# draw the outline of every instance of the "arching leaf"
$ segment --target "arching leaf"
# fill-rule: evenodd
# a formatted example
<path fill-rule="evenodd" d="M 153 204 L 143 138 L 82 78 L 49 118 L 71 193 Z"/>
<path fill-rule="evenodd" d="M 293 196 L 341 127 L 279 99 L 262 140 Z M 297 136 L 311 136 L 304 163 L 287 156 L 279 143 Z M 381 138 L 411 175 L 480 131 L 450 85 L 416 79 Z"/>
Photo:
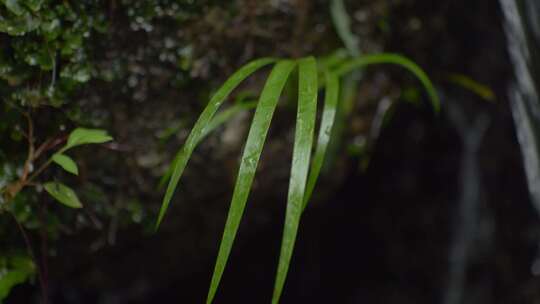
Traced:
<path fill-rule="evenodd" d="M 339 93 L 339 80 L 337 76 L 330 72 L 326 72 L 325 75 L 326 83 L 326 87 L 323 112 L 317 140 L 317 145 L 309 173 L 303 205 L 303 210 L 305 209 L 310 199 L 325 159 L 326 153 L 332 132 L 336 116 Z"/>
<path fill-rule="evenodd" d="M 174 167 L 161 207 L 156 225 L 157 230 L 163 218 L 172 198 L 184 169 L 193 151 L 202 138 L 205 134 L 205 130 L 208 126 L 215 114 L 223 102 L 229 95 L 243 80 L 256 71 L 266 65 L 275 62 L 275 59 L 267 58 L 263 58 L 251 62 L 245 65 L 232 75 L 219 89 L 213 96 L 193 127 L 184 145 L 177 154 L 173 163 Z"/>
<path fill-rule="evenodd" d="M 246 102 L 238 103 L 225 110 L 221 112 L 216 114 L 205 129 L 203 134 L 201 135 L 200 140 L 204 139 L 206 136 L 226 122 L 234 117 L 241 112 L 254 109 L 258 102 L 253 101 L 251 102 Z M 169 180 L 175 167 L 175 163 L 177 160 L 175 159 L 173 163 L 162 177 L 160 180 L 158 187 L 160 189 L 165 186 L 165 185 Z"/>
<path fill-rule="evenodd" d="M 312 148 L 317 106 L 317 68 L 315 59 L 312 57 L 299 60 L 299 88 L 298 107 L 296 121 L 295 140 L 293 150 L 293 155 L 290 180 L 289 184 L 287 208 L 278 267 L 272 300 L 272 304 L 277 304 L 281 295 L 289 267 L 299 226 L 300 219 L 302 212 Z"/>
<path fill-rule="evenodd" d="M 242 156 L 240 166 L 226 223 L 215 266 L 207 299 L 208 304 L 212 302 L 215 295 L 231 250 L 249 194 L 258 163 L 272 118 L 278 101 L 284 86 L 291 72 L 295 65 L 294 61 L 284 60 L 277 63 L 270 74 L 261 94 L 252 122 Z"/>
<path fill-rule="evenodd" d="M 424 71 L 415 63 L 403 56 L 397 54 L 385 53 L 381 53 L 381 54 L 365 55 L 351 60 L 338 67 L 334 72 L 339 76 L 341 76 L 350 72 L 355 69 L 376 64 L 394 64 L 402 67 L 408 70 L 418 78 L 426 90 L 433 107 L 436 112 L 440 112 L 440 101 L 435 89 L 431 81 Z"/>

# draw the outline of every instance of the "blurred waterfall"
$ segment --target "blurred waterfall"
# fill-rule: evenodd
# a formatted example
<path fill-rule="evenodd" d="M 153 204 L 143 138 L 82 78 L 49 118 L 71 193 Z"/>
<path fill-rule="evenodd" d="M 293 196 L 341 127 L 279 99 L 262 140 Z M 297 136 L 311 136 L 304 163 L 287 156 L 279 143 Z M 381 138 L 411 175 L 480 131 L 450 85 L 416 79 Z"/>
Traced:
<path fill-rule="evenodd" d="M 513 64 L 516 82 L 510 87 L 509 94 L 511 101 L 511 107 L 518 139 L 520 143 L 529 190 L 532 202 L 540 215 L 540 102 L 539 98 L 540 80 L 540 0 L 500 0 L 501 6 L 505 20 L 505 28 L 509 53 Z M 540 258 L 537 258 L 532 267 L 532 272 L 536 275 L 540 274 Z"/>
<path fill-rule="evenodd" d="M 458 132 L 462 143 L 462 148 L 459 181 L 460 187 L 460 194 L 457 206 L 458 210 L 453 220 L 453 233 L 449 251 L 448 281 L 443 300 L 443 304 L 460 304 L 465 303 L 465 295 L 467 283 L 467 270 L 469 262 L 469 258 L 482 248 L 474 239 L 480 239 L 480 243 L 485 242 L 485 238 L 490 236 L 482 232 L 482 225 L 485 215 L 481 211 L 481 193 L 482 189 L 479 162 L 479 150 L 486 130 L 489 124 L 489 119 L 487 115 L 481 114 L 471 123 L 467 122 L 466 116 L 456 102 L 447 102 L 446 105 L 448 117 L 451 123 Z"/>
<path fill-rule="evenodd" d="M 501 6 L 505 19 L 505 28 L 510 56 L 514 69 L 516 82 L 510 88 L 509 93 L 511 100 L 511 107 L 518 139 L 520 144 L 531 198 L 536 209 L 540 212 L 540 103 L 539 96 L 540 80 L 539 76 L 540 70 L 539 60 L 540 52 L 540 0 L 500 0 Z"/>

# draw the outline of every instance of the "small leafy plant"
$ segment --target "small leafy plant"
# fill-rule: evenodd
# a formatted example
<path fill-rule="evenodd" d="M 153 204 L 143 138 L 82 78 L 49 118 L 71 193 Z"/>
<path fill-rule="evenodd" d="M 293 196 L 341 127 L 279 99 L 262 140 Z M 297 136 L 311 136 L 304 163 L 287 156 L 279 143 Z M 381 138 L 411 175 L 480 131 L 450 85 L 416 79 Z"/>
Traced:
<path fill-rule="evenodd" d="M 71 132 L 67 138 L 63 137 L 48 139 L 38 146 L 35 145 L 34 130 L 32 119 L 26 114 L 28 126 L 25 136 L 28 141 L 28 151 L 26 160 L 18 177 L 10 183 L 0 188 L 0 213 L 6 211 L 12 214 L 25 241 L 28 252 L 28 256 L 19 254 L 0 255 L 0 303 L 7 297 L 12 287 L 31 279 L 37 272 L 43 290 L 44 298 L 46 300 L 46 284 L 43 275 L 35 265 L 35 259 L 30 241 L 16 212 L 15 202 L 26 187 L 43 188 L 50 196 L 63 205 L 72 208 L 83 208 L 82 204 L 74 190 L 62 183 L 55 180 L 42 183 L 36 182 L 42 174 L 53 162 L 67 172 L 78 176 L 79 171 L 76 162 L 65 153 L 73 148 L 88 144 L 98 144 L 107 142 L 113 139 L 103 130 L 95 129 L 77 128 Z M 43 156 L 52 152 L 51 156 L 42 161 Z M 41 161 L 41 165 L 34 171 L 33 167 Z M 64 142 L 62 147 L 56 148 Z"/>
<path fill-rule="evenodd" d="M 54 146 L 54 141 L 46 141 L 36 149 L 33 142 L 33 126 L 29 117 L 29 128 L 28 135 L 29 147 L 28 156 L 23 168 L 23 172 L 18 180 L 8 185 L 0 191 L 7 203 L 14 199 L 25 187 L 39 185 L 34 183 L 38 176 L 54 162 L 64 170 L 74 175 L 78 175 L 78 167 L 75 161 L 64 153 L 77 146 L 88 144 L 98 144 L 107 142 L 112 140 L 112 137 L 108 135 L 106 131 L 97 129 L 77 128 L 71 132 L 65 145 L 59 149 L 38 168 L 35 172 L 31 172 L 35 162 L 40 158 L 44 152 Z M 82 205 L 74 191 L 69 187 L 62 183 L 55 181 L 42 183 L 43 189 L 56 200 L 66 206 L 73 208 L 82 208 Z"/>
<path fill-rule="evenodd" d="M 278 303 L 283 289 L 293 251 L 301 216 L 308 203 L 316 183 L 324 160 L 334 124 L 340 88 L 339 78 L 357 69 L 376 64 L 392 64 L 400 66 L 413 73 L 420 81 L 426 90 L 435 111 L 439 111 L 440 103 L 432 83 L 423 70 L 413 62 L 401 55 L 384 53 L 364 56 L 352 59 L 346 58 L 324 63 L 319 72 L 316 59 L 311 57 L 294 60 L 266 58 L 255 60 L 245 65 L 232 75 L 213 96 L 193 127 L 185 143 L 176 156 L 166 177 L 169 181 L 156 224 L 156 230 L 162 221 L 183 172 L 191 155 L 204 136 L 223 120 L 217 112 L 219 108 L 229 95 L 242 81 L 261 68 L 274 64 L 260 95 L 244 148 L 228 214 L 206 302 L 211 303 L 215 296 L 230 253 L 244 211 L 260 157 L 273 115 L 285 85 L 294 69 L 298 66 L 298 101 L 295 136 L 284 227 L 279 260 L 272 299 L 272 303 Z M 311 161 L 319 89 L 325 89 L 324 106 L 314 154 Z"/>

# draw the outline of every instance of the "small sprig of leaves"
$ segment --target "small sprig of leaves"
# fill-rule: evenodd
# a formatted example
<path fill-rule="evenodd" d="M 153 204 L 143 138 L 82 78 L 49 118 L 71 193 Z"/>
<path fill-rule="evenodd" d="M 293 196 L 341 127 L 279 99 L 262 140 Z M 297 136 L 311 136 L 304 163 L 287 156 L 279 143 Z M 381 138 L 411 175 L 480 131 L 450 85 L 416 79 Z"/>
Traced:
<path fill-rule="evenodd" d="M 37 182 L 43 173 L 54 163 L 65 171 L 75 175 L 79 172 L 77 164 L 67 153 L 72 149 L 81 145 L 106 143 L 113 139 L 106 131 L 98 129 L 76 128 L 67 137 L 63 136 L 47 139 L 37 147 L 35 143 L 33 122 L 29 114 L 24 113 L 28 126 L 23 135 L 27 140 L 28 150 L 27 157 L 20 174 L 14 176 L 6 183 L 0 184 L 0 213 L 5 210 L 12 215 L 25 241 L 28 253 L 23 255 L 8 256 L 0 253 L 0 304 L 8 295 L 13 286 L 26 282 L 37 273 L 39 277 L 42 288 L 46 289 L 42 273 L 36 265 L 31 243 L 23 227 L 24 218 L 18 216 L 17 207 L 19 200 L 27 194 L 24 189 L 29 186 L 33 186 L 38 189 L 42 188 L 56 201 L 65 206 L 72 208 L 83 208 L 82 204 L 74 190 L 62 183 L 57 181 Z M 50 156 L 44 161 L 40 160 L 46 155 Z M 41 162 L 37 170 L 32 169 Z"/>
<path fill-rule="evenodd" d="M 275 64 L 263 88 L 257 104 L 242 156 L 230 206 L 206 302 L 210 304 L 214 299 L 238 230 L 272 118 L 281 94 L 293 70 L 298 66 L 298 105 L 294 146 L 285 220 L 280 255 L 272 300 L 273 304 L 278 304 L 284 286 L 302 213 L 307 205 L 319 175 L 320 171 L 332 133 L 340 87 L 339 78 L 357 69 L 376 64 L 393 64 L 404 68 L 416 76 L 424 87 L 435 111 L 439 111 L 440 103 L 433 84 L 424 71 L 412 61 L 400 55 L 383 53 L 343 59 L 333 63 L 324 65 L 321 71 L 324 76 L 320 81 L 316 58 L 309 57 L 298 60 L 281 60 L 270 58 L 264 58 L 252 61 L 239 69 L 223 84 L 213 96 L 195 124 L 184 145 L 177 154 L 166 177 L 169 181 L 158 217 L 156 228 L 160 225 L 188 161 L 195 148 L 215 125 L 216 114 L 219 108 L 235 88 L 245 79 L 264 66 Z M 313 158 L 310 165 L 313 142 L 317 104 L 317 96 L 319 88 L 326 88 L 321 124 Z"/>
<path fill-rule="evenodd" d="M 26 186 L 33 185 L 37 185 L 34 181 L 53 163 L 57 165 L 64 170 L 77 176 L 79 171 L 76 162 L 65 153 L 69 150 L 80 145 L 106 143 L 113 139 L 106 131 L 98 129 L 77 128 L 71 132 L 65 145 L 59 149 L 51 156 L 34 172 L 30 172 L 35 163 L 43 153 L 46 150 L 51 146 L 52 140 L 46 141 L 36 149 L 33 143 L 33 128 L 31 119 L 28 116 L 28 123 L 29 129 L 28 133 L 29 145 L 28 157 L 23 169 L 23 173 L 18 180 L 8 185 L 4 188 L 0 190 L 6 202 L 13 200 Z M 44 190 L 57 201 L 66 206 L 73 208 L 81 208 L 82 205 L 74 190 L 62 183 L 57 181 L 50 181 L 42 184 Z"/>
<path fill-rule="evenodd" d="M 75 161 L 64 153 L 74 147 L 86 144 L 101 144 L 112 140 L 112 137 L 108 135 L 106 131 L 98 129 L 94 129 L 76 128 L 70 135 L 65 146 L 63 147 L 51 157 L 49 161 L 51 161 L 58 165 L 63 169 L 71 174 L 78 175 L 78 167 Z M 71 208 L 81 208 L 82 206 L 75 192 L 67 186 L 58 182 L 48 182 L 43 185 L 45 190 L 54 198 L 59 202 Z"/>

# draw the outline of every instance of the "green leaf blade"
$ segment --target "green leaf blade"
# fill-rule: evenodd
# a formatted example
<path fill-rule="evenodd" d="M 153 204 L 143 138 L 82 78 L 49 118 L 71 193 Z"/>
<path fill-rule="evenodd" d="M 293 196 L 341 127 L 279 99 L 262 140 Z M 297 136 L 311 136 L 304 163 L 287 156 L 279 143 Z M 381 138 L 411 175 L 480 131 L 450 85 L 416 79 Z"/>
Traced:
<path fill-rule="evenodd" d="M 193 151 L 200 141 L 206 135 L 205 131 L 217 111 L 223 102 L 238 85 L 246 78 L 259 69 L 277 60 L 270 58 L 262 58 L 250 62 L 242 67 L 231 76 L 224 83 L 213 96 L 193 127 L 185 143 L 176 156 L 172 164 L 174 166 L 159 213 L 155 228 L 157 229 L 162 221 L 170 203 L 173 195 L 178 185 L 181 176 Z"/>
<path fill-rule="evenodd" d="M 385 53 L 379 53 L 381 54 L 365 55 L 344 63 L 335 70 L 334 72 L 339 76 L 346 74 L 355 69 L 376 64 L 394 64 L 402 67 L 406 69 L 416 76 L 424 87 L 428 95 L 435 112 L 440 112 L 440 101 L 432 82 L 422 68 L 409 59 L 399 54 Z"/>
<path fill-rule="evenodd" d="M 203 138 L 209 134 L 220 126 L 234 117 L 238 114 L 244 111 L 253 109 L 257 106 L 257 102 L 247 102 L 241 103 L 236 104 L 225 110 L 215 115 L 215 116 L 208 125 L 203 134 Z"/>
<path fill-rule="evenodd" d="M 245 207 L 259 160 L 274 111 L 282 91 L 291 72 L 295 66 L 295 62 L 288 60 L 284 60 L 277 63 L 271 72 L 263 89 L 255 112 L 243 153 L 230 207 L 211 282 L 206 303 L 209 304 L 213 301 L 228 259 Z"/>
<path fill-rule="evenodd" d="M 78 175 L 78 169 L 77 165 L 73 159 L 72 159 L 68 156 L 64 154 L 58 153 L 57 153 L 52 156 L 52 160 L 62 168 L 66 171 L 75 175 Z"/>
<path fill-rule="evenodd" d="M 334 126 L 337 110 L 339 94 L 339 78 L 333 73 L 327 71 L 325 74 L 326 87 L 323 112 L 317 140 L 317 146 L 313 158 L 308 178 L 302 209 L 305 210 L 306 207 L 310 199 L 322 168 Z"/>
<path fill-rule="evenodd" d="M 216 114 L 205 129 L 201 136 L 200 141 L 213 131 L 234 117 L 241 112 L 250 110 L 256 107 L 257 103 L 255 102 L 245 102 L 236 104 L 229 108 L 221 112 Z M 174 161 L 173 163 L 159 181 L 158 188 L 159 189 L 163 188 L 169 180 L 172 175 L 173 169 L 176 167 Z"/>
<path fill-rule="evenodd" d="M 61 151 L 65 151 L 76 146 L 87 144 L 99 144 L 111 141 L 113 139 L 105 130 L 97 129 L 77 128 L 71 132 L 68 138 L 67 144 Z"/>
<path fill-rule="evenodd" d="M 358 37 L 352 33 L 351 28 L 351 23 L 350 18 L 346 10 L 344 0 L 331 0 L 330 11 L 333 23 L 337 33 L 345 45 L 347 50 L 351 56 L 357 56 L 361 53 L 358 45 L 359 41 Z"/>
<path fill-rule="evenodd" d="M 293 156 L 289 186 L 287 208 L 277 273 L 272 300 L 272 304 L 278 304 L 286 278 L 293 252 L 303 206 L 311 154 L 315 124 L 317 105 L 317 71 L 316 62 L 313 56 L 299 60 L 299 90 L 298 107 L 296 121 L 295 140 L 293 150 Z"/>
<path fill-rule="evenodd" d="M 82 205 L 78 198 L 76 194 L 72 189 L 65 185 L 61 183 L 55 182 L 48 182 L 43 185 L 45 190 L 55 199 L 62 204 L 71 208 L 82 208 Z"/>
<path fill-rule="evenodd" d="M 30 257 L 22 256 L 0 256 L 0 304 L 8 296 L 12 288 L 17 285 L 21 284 L 29 280 L 36 272 L 36 267 L 34 263 Z"/>

